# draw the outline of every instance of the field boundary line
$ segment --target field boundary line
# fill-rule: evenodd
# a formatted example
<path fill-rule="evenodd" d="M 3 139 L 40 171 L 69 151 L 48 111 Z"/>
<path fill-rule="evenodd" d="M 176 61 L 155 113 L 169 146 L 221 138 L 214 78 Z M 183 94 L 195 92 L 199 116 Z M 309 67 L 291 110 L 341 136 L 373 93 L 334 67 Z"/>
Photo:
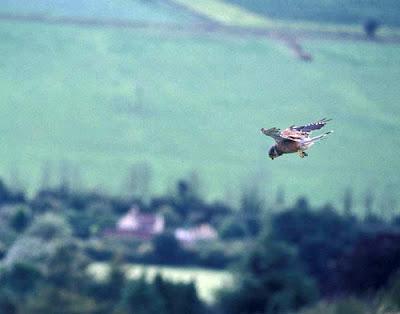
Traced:
<path fill-rule="evenodd" d="M 210 23 L 204 22 L 193 24 L 159 23 L 133 20 L 113 19 L 84 18 L 76 17 L 53 17 L 42 15 L 26 15 L 0 14 L 0 21 L 23 22 L 30 22 L 54 25 L 69 25 L 83 27 L 99 27 L 122 28 L 153 30 L 164 32 L 189 33 L 192 34 L 217 33 L 241 36 L 250 36 L 267 38 L 286 41 L 291 40 L 327 40 L 350 41 L 360 41 L 373 42 L 383 44 L 400 44 L 400 33 L 392 32 L 387 32 L 380 36 L 374 39 L 370 39 L 362 32 L 346 31 L 336 32 L 320 30 L 316 30 L 312 31 L 287 27 L 249 27 L 224 25 L 217 23 Z"/>
<path fill-rule="evenodd" d="M 220 1 L 221 0 L 203 0 L 199 1 L 185 0 L 165 0 L 187 10 L 188 11 L 193 14 L 198 14 L 206 18 L 210 21 L 223 25 L 228 26 L 263 27 L 270 27 L 274 25 L 273 21 L 264 16 L 259 15 L 239 6 Z"/>

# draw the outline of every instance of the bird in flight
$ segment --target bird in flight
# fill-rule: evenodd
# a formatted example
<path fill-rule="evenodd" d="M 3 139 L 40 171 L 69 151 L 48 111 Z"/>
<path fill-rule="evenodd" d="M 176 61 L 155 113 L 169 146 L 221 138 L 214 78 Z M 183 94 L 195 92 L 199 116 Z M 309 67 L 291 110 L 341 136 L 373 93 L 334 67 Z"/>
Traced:
<path fill-rule="evenodd" d="M 304 151 L 309 149 L 314 143 L 322 139 L 329 134 L 334 131 L 330 131 L 325 133 L 314 137 L 310 137 L 311 132 L 320 129 L 325 126 L 330 119 L 325 118 L 316 122 L 305 125 L 299 126 L 291 126 L 282 131 L 276 127 L 268 129 L 262 128 L 261 131 L 264 134 L 271 137 L 275 140 L 276 144 L 271 147 L 269 151 L 269 156 L 272 160 L 284 154 L 293 153 L 298 153 L 301 158 L 309 155 Z"/>

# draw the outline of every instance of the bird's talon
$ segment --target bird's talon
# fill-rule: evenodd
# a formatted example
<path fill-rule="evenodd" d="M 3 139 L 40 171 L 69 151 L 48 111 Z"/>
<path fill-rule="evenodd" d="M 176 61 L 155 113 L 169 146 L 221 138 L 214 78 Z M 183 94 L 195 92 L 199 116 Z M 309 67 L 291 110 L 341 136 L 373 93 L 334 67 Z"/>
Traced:
<path fill-rule="evenodd" d="M 301 151 L 298 152 L 300 157 L 303 158 L 306 156 L 308 156 L 305 152 Z"/>

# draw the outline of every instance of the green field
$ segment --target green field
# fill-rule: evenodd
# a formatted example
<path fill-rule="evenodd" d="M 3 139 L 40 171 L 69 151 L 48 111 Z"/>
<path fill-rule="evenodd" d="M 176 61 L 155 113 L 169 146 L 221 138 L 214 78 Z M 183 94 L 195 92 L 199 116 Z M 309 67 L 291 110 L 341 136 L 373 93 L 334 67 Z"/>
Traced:
<path fill-rule="evenodd" d="M 196 18 L 182 11 L 178 11 L 164 2 L 160 1 L 124 0 L 67 0 L 2 0 L 0 7 L 0 14 L 27 15 L 33 15 L 57 18 L 58 17 L 72 17 L 85 18 L 130 20 L 163 23 L 184 23 L 195 22 Z"/>
<path fill-rule="evenodd" d="M 266 1 L 258 0 L 225 0 L 225 2 L 235 4 L 254 12 L 265 16 L 272 19 L 280 19 L 290 21 L 296 20 L 305 21 L 312 21 L 326 23 L 360 24 L 369 18 L 376 18 L 384 24 L 391 26 L 400 26 L 400 19 L 398 18 L 400 11 L 400 2 L 396 0 L 371 0 L 367 1 L 353 0 L 305 0 L 301 1 L 295 0 L 270 0 Z"/>
<path fill-rule="evenodd" d="M 194 281 L 198 290 L 200 298 L 207 302 L 213 302 L 215 297 L 215 292 L 219 289 L 228 286 L 232 284 L 232 276 L 226 271 L 219 271 L 196 268 L 180 268 L 157 266 L 152 266 L 136 264 L 130 264 L 126 266 L 126 273 L 128 278 L 138 278 L 142 275 L 145 274 L 149 280 L 153 279 L 156 274 L 160 274 L 165 278 L 177 282 L 189 282 Z M 89 266 L 89 272 L 101 280 L 106 276 L 109 267 L 105 264 L 97 263 Z"/>
<path fill-rule="evenodd" d="M 87 29 L 70 26 L 48 26 L 39 24 L 0 22 L 0 65 L 1 125 L 0 172 L 7 178 L 18 175 L 21 182 L 32 189 L 40 179 L 42 166 L 46 162 L 51 165 L 49 172 L 54 181 L 63 162 L 79 167 L 82 185 L 120 193 L 130 165 L 140 162 L 147 162 L 153 169 L 152 190 L 159 193 L 172 186 L 175 179 L 196 171 L 200 176 L 205 194 L 212 198 L 235 194 L 243 183 L 255 182 L 271 199 L 279 186 L 285 187 L 289 199 L 305 194 L 318 203 L 339 199 L 347 186 L 354 186 L 358 201 L 369 186 L 376 186 L 378 197 L 386 184 L 398 184 L 400 119 L 399 99 L 400 59 L 400 46 L 330 41 L 311 41 L 303 44 L 314 57 L 313 63 L 304 63 L 294 58 L 289 50 L 278 42 L 248 37 L 244 38 L 219 35 L 178 35 L 166 32 L 159 33 L 124 29 Z M 267 151 L 273 141 L 260 133 L 260 127 L 285 127 L 294 123 L 306 123 L 325 116 L 333 118 L 330 128 L 336 131 L 328 140 L 316 145 L 305 160 L 293 156 L 285 156 L 274 161 L 268 160 Z M 136 107 L 138 86 L 141 91 L 141 106 Z"/>

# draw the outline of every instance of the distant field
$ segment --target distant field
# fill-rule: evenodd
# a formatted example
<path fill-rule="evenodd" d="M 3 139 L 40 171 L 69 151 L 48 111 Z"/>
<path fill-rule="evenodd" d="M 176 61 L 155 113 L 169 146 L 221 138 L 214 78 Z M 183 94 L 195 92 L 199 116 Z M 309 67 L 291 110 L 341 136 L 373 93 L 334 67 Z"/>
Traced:
<path fill-rule="evenodd" d="M 371 17 L 376 18 L 386 25 L 393 26 L 400 26 L 400 21 L 399 17 L 400 11 L 400 2 L 396 0 L 371 0 L 367 1 L 353 0 L 305 0 L 301 1 L 295 0 L 270 0 L 266 1 L 260 0 L 224 0 L 225 2 L 239 5 L 242 7 L 272 19 L 295 20 L 311 21 L 327 23 L 359 24 Z"/>
<path fill-rule="evenodd" d="M 138 162 L 147 162 L 153 169 L 152 191 L 161 192 L 172 187 L 174 180 L 196 170 L 200 176 L 205 194 L 210 197 L 236 197 L 242 183 L 254 182 L 271 200 L 279 186 L 283 186 L 289 199 L 305 194 L 318 203 L 340 199 L 346 186 L 354 186 L 358 202 L 369 185 L 376 185 L 378 196 L 386 184 L 398 184 L 400 124 L 399 90 L 400 68 L 400 46 L 365 43 L 314 41 L 304 43 L 305 49 L 315 56 L 312 63 L 301 63 L 281 44 L 257 38 L 178 35 L 110 29 L 81 29 L 77 27 L 1 22 L 0 27 L 0 94 L 1 98 L 0 117 L 1 124 L 0 171 L 6 177 L 16 177 L 31 188 L 40 180 L 42 165 L 48 161 L 50 177 L 57 177 L 62 160 L 79 167 L 82 186 L 97 186 L 117 194 L 127 187 L 123 185 L 130 166 Z M 328 128 L 336 130 L 334 134 L 311 150 L 308 158 L 302 160 L 296 156 L 286 156 L 273 161 L 268 159 L 267 152 L 273 141 L 260 133 L 260 127 L 283 127 L 296 123 L 306 123 L 325 116 L 334 119 Z"/>
<path fill-rule="evenodd" d="M 233 5 L 230 4 L 221 0 L 204 0 L 200 1 L 182 0 L 173 0 L 177 3 L 191 10 L 201 14 L 209 18 L 210 19 L 225 25 L 248 26 L 268 27 L 274 25 L 264 16 L 262 16 L 245 9 L 244 7 Z"/>
<path fill-rule="evenodd" d="M 177 10 L 162 1 L 124 0 L 63 0 L 0 0 L 0 14 L 37 15 L 56 17 L 66 17 L 118 19 L 129 20 L 153 22 L 161 23 L 165 22 L 176 23 L 187 23 L 196 21 L 195 17 L 182 11 Z"/>
<path fill-rule="evenodd" d="M 193 1 L 191 0 L 173 0 L 191 11 L 201 15 L 222 25 L 227 26 L 257 28 L 273 30 L 280 32 L 291 31 L 296 31 L 316 33 L 320 32 L 341 34 L 340 33 L 348 33 L 364 35 L 363 24 L 366 19 L 370 17 L 376 17 L 382 24 L 379 30 L 378 34 L 382 36 L 400 36 L 400 29 L 397 24 L 391 21 L 392 17 L 396 22 L 400 7 L 396 1 L 380 6 L 377 10 L 373 9 L 379 5 L 375 2 L 361 3 L 350 2 L 345 5 L 339 5 L 335 2 L 320 1 L 316 2 L 312 0 L 301 2 L 270 1 L 212 0 Z M 352 13 L 351 17 L 345 17 Z"/>
<path fill-rule="evenodd" d="M 221 288 L 228 286 L 232 284 L 232 276 L 226 271 L 219 271 L 197 268 L 177 268 L 173 267 L 151 266 L 135 264 L 130 264 L 126 266 L 126 273 L 128 278 L 138 278 L 145 273 L 148 279 L 152 279 L 158 273 L 164 277 L 175 282 L 189 282 L 194 281 L 198 290 L 199 295 L 204 301 L 213 302 L 215 297 L 215 291 Z M 101 263 L 91 264 L 88 271 L 100 279 L 104 278 L 108 270 L 108 265 Z"/>

